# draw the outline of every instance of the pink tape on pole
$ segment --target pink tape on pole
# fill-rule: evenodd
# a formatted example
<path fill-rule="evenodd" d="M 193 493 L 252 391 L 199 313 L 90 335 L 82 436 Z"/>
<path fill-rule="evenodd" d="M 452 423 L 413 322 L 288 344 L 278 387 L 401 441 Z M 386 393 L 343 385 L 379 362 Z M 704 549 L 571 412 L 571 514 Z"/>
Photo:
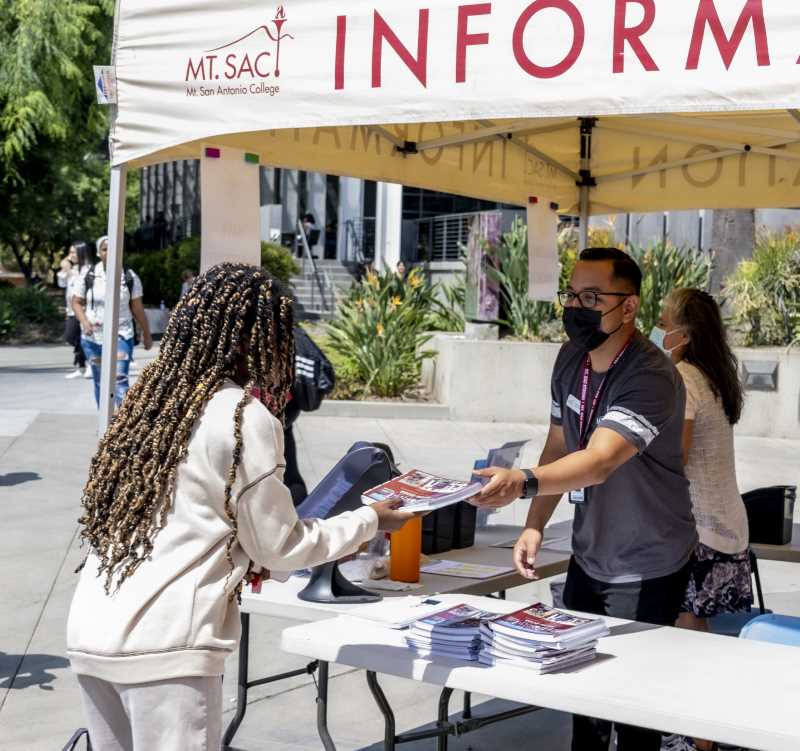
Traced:
<path fill-rule="evenodd" d="M 220 158 L 221 153 L 219 148 L 211 147 L 206 147 L 205 152 L 205 156 L 208 158 Z"/>

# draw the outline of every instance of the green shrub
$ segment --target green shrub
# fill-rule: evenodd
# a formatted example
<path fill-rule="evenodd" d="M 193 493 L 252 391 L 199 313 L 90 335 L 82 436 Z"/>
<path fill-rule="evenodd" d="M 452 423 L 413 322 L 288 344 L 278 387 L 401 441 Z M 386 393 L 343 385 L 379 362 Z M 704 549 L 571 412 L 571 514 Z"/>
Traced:
<path fill-rule="evenodd" d="M 508 327 L 512 336 L 528 340 L 558 341 L 564 339 L 560 321 L 562 310 L 557 300 L 550 303 L 529 300 L 528 295 L 528 260 L 527 227 L 521 220 L 517 220 L 509 233 L 505 234 L 498 250 L 499 268 L 490 271 L 500 285 Z M 678 287 L 708 287 L 712 265 L 712 256 L 697 249 L 660 243 L 647 247 L 631 247 L 628 251 L 642 270 L 641 310 L 637 323 L 645 335 L 649 334 L 658 321 L 663 300 L 672 289 Z M 559 289 L 566 289 L 578 258 L 578 233 L 576 228 L 568 227 L 558 233 L 557 244 L 560 266 Z M 589 235 L 589 247 L 618 247 L 610 227 L 591 228 Z"/>
<path fill-rule="evenodd" d="M 347 357 L 343 355 L 333 347 L 330 337 L 326 335 L 313 335 L 308 333 L 330 361 L 335 371 L 336 383 L 334 391 L 326 398 L 344 400 L 361 399 L 365 394 L 365 386 L 359 379 L 358 367 Z"/>
<path fill-rule="evenodd" d="M 17 321 L 11 303 L 7 300 L 0 298 L 0 341 L 10 338 L 16 333 L 17 327 Z"/>
<path fill-rule="evenodd" d="M 0 301 L 9 306 L 16 321 L 21 324 L 50 324 L 63 321 L 64 315 L 63 308 L 58 305 L 42 285 L 32 287 L 16 287 L 0 289 Z"/>
<path fill-rule="evenodd" d="M 448 285 L 439 285 L 434 288 L 436 293 L 432 301 L 432 308 L 430 312 L 427 327 L 430 331 L 463 332 L 465 328 L 465 305 L 466 283 L 466 276 L 462 274 L 457 280 Z"/>
<path fill-rule="evenodd" d="M 789 230 L 783 233 L 771 233 L 763 230 L 758 235 L 752 259 L 740 262 L 736 270 L 726 281 L 723 296 L 731 311 L 735 337 L 748 346 L 787 345 L 797 341 L 800 336 L 800 234 L 795 230 Z"/>
<path fill-rule="evenodd" d="M 261 247 L 261 263 L 263 268 L 267 270 L 270 274 L 285 284 L 289 283 L 292 276 L 296 275 L 300 272 L 300 268 L 292 254 L 286 247 L 277 244 L 262 242 Z"/>
<path fill-rule="evenodd" d="M 125 266 L 133 269 L 141 277 L 144 291 L 144 302 L 148 305 L 157 305 L 163 300 L 168 307 L 173 307 L 179 297 L 182 281 L 183 270 L 191 270 L 198 274 L 200 266 L 200 237 L 192 237 L 161 250 L 126 254 L 125 259 Z M 288 283 L 291 276 L 299 272 L 299 268 L 289 250 L 282 246 L 269 243 L 261 243 L 261 264 L 268 272 L 284 283 Z"/>
<path fill-rule="evenodd" d="M 370 272 L 361 283 L 354 286 L 345 299 L 341 301 L 334 319 L 328 326 L 327 332 L 332 349 L 344 359 L 366 394 L 385 397 L 399 396 L 418 383 L 422 361 L 434 353 L 422 349 L 431 336 L 425 333 L 435 293 L 434 289 L 426 285 L 419 270 L 413 268 L 405 281 L 390 272 L 380 275 Z"/>
<path fill-rule="evenodd" d="M 488 268 L 489 275 L 499 283 L 503 305 L 502 309 L 507 317 L 503 322 L 509 327 L 512 336 L 528 340 L 542 340 L 542 326 L 554 318 L 554 303 L 535 301 L 528 297 L 528 274 L 529 266 L 527 228 L 521 219 L 517 219 L 509 232 L 504 234 L 496 253 L 498 268 Z"/>
<path fill-rule="evenodd" d="M 655 245 L 647 247 L 631 246 L 628 251 L 631 256 L 638 264 L 642 272 L 641 306 L 637 322 L 639 328 L 647 337 L 657 324 L 664 299 L 673 289 L 687 287 L 706 290 L 709 284 L 712 267 L 712 255 L 701 250 L 684 246 L 678 247 L 668 243 L 659 242 Z"/>
<path fill-rule="evenodd" d="M 63 330 L 64 313 L 63 304 L 63 292 L 52 294 L 42 284 L 34 287 L 0 287 L 0 340 L 19 338 L 26 343 L 32 343 L 40 341 L 51 341 L 59 338 Z"/>

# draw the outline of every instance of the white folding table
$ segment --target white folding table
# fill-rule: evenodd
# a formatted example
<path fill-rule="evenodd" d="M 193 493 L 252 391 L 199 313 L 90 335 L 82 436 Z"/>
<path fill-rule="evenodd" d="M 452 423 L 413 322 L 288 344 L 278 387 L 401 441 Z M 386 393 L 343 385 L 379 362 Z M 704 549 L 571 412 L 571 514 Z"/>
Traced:
<path fill-rule="evenodd" d="M 800 652 L 797 648 L 730 638 L 723 636 L 607 618 L 612 634 L 599 642 L 596 662 L 547 676 L 514 666 L 489 667 L 444 658 L 418 659 L 405 647 L 402 632 L 345 616 L 321 623 L 311 623 L 284 629 L 281 644 L 283 651 L 318 660 L 321 665 L 334 662 L 367 670 L 367 677 L 386 723 L 385 748 L 395 748 L 394 719 L 375 677 L 378 672 L 444 687 L 437 726 L 438 749 L 447 749 L 447 736 L 471 729 L 469 720 L 464 727 L 448 721 L 447 699 L 453 690 L 478 693 L 518 703 L 524 709 L 548 708 L 768 751 L 796 751 L 800 746 L 800 727 L 795 708 L 800 691 Z M 508 612 L 522 604 L 464 595 L 460 600 L 482 608 Z M 326 750 L 335 748 L 329 737 L 322 740 Z"/>
<path fill-rule="evenodd" d="M 237 709 L 224 734 L 222 748 L 229 747 L 246 713 L 249 688 L 305 674 L 313 675 L 318 669 L 318 689 L 317 718 L 322 738 L 327 734 L 327 719 L 328 663 L 315 660 L 303 668 L 254 680 L 249 679 L 249 640 L 251 615 L 278 616 L 305 622 L 330 619 L 345 613 L 358 605 L 313 603 L 300 600 L 297 595 L 309 581 L 305 577 L 293 576 L 287 582 L 265 581 L 258 595 L 246 587 L 242 595 L 241 610 L 241 637 L 239 647 L 237 675 Z M 512 570 L 505 574 L 483 580 L 421 573 L 421 588 L 410 592 L 380 592 L 384 597 L 454 593 L 468 593 L 474 595 L 498 594 L 502 598 L 506 590 L 530 582 Z M 500 566 L 512 566 L 511 556 L 507 549 L 492 546 L 510 539 L 521 531 L 517 526 L 495 525 L 476 531 L 475 546 L 429 557 Z M 542 579 L 566 572 L 570 555 L 562 543 L 562 533 L 553 534 L 547 529 L 545 536 L 545 542 L 537 562 L 537 571 Z M 548 540 L 558 540 L 557 549 L 549 549 Z M 467 697 L 466 706 L 468 711 L 469 701 Z"/>
<path fill-rule="evenodd" d="M 328 663 L 315 660 L 304 668 L 255 680 L 249 680 L 249 635 L 251 614 L 283 617 L 305 622 L 328 619 L 347 613 L 355 605 L 309 603 L 298 599 L 297 594 L 309 580 L 301 577 L 293 577 L 284 583 L 269 581 L 263 583 L 261 594 L 254 594 L 247 588 L 243 594 L 241 612 L 242 634 L 239 649 L 237 684 L 237 711 L 224 734 L 223 749 L 230 744 L 246 712 L 248 690 L 256 686 L 304 674 L 312 674 L 318 669 L 319 697 L 317 711 L 321 736 L 327 733 L 326 715 L 328 682 Z M 476 532 L 475 547 L 452 551 L 431 557 L 494 565 L 510 565 L 511 553 L 507 546 L 519 536 L 522 528 L 512 525 L 494 525 Z M 413 594 L 458 593 L 473 595 L 504 594 L 505 590 L 530 582 L 513 571 L 490 579 L 480 580 L 425 574 L 421 576 L 422 587 Z M 543 546 L 537 559 L 537 572 L 542 579 L 566 572 L 570 556 L 571 520 L 547 526 Z M 794 537 L 789 545 L 781 546 L 754 544 L 752 548 L 760 559 L 800 562 L 800 525 L 794 525 Z M 384 592 L 385 597 L 408 594 Z M 469 716 L 469 696 L 464 705 Z"/>

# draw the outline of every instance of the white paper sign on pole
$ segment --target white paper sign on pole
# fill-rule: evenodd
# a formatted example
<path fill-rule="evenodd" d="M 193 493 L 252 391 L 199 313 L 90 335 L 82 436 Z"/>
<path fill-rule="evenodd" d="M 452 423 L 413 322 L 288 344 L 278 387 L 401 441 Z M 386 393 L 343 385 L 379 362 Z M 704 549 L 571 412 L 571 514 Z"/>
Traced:
<path fill-rule="evenodd" d="M 95 65 L 93 67 L 96 92 L 98 104 L 104 105 L 117 104 L 117 88 L 116 71 L 114 66 L 101 66 Z"/>
<path fill-rule="evenodd" d="M 221 262 L 239 262 L 260 266 L 261 258 L 260 248 L 261 232 L 259 171 L 258 156 L 237 149 L 204 147 L 201 162 L 201 200 L 202 212 L 201 235 L 201 273 Z"/>
<path fill-rule="evenodd" d="M 548 200 L 540 198 L 530 198 L 527 208 L 528 244 L 529 262 L 529 276 L 528 297 L 533 300 L 552 302 L 555 298 L 558 291 L 560 268 L 557 249 L 558 207 Z"/>

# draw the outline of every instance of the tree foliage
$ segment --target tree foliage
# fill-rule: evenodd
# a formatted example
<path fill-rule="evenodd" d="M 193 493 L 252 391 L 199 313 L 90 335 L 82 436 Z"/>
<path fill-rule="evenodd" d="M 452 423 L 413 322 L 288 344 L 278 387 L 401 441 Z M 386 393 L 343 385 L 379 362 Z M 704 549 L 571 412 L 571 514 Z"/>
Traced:
<path fill-rule="evenodd" d="M 77 237 L 95 237 L 105 226 L 108 164 L 105 159 L 107 115 L 95 102 L 92 64 L 109 62 L 114 3 L 107 0 L 4 0 L 0 5 L 0 207 L 0 249 L 11 255 L 28 279 L 54 265 L 55 258 Z"/>

